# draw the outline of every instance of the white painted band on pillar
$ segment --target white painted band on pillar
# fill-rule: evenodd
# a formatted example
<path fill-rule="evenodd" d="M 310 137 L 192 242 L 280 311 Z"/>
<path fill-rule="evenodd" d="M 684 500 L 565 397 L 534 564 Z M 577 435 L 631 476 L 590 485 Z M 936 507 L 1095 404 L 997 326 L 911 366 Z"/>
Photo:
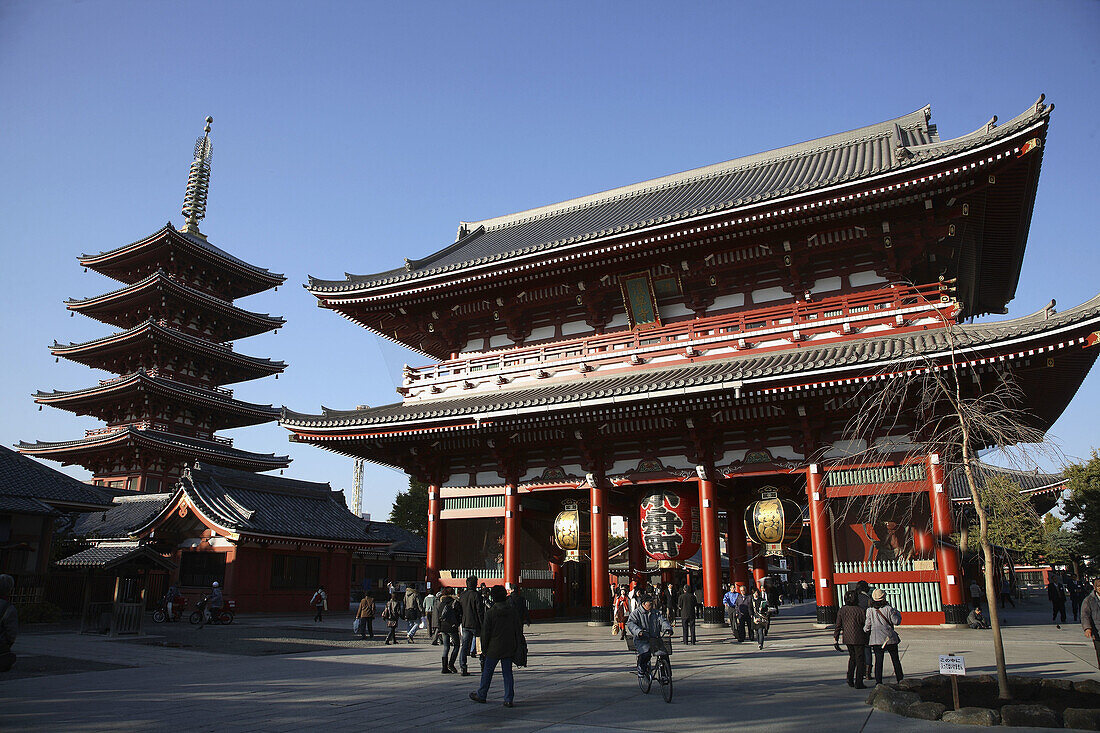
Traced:
<path fill-rule="evenodd" d="M 819 584 L 821 588 L 827 588 L 828 586 L 828 580 L 824 578 L 820 578 L 822 579 L 819 579 Z"/>
<path fill-rule="evenodd" d="M 598 506 L 593 505 L 591 509 L 592 514 L 599 514 L 600 512 L 600 507 Z"/>
<path fill-rule="evenodd" d="M 820 472 L 819 465 L 815 463 L 810 465 L 810 472 L 814 474 L 816 474 Z"/>
<path fill-rule="evenodd" d="M 820 501 L 820 492 L 816 491 L 815 490 L 812 494 L 812 496 L 814 501 Z"/>
<path fill-rule="evenodd" d="M 941 483 L 934 483 L 933 485 L 936 493 L 942 493 L 943 491 L 943 484 Z"/>
<path fill-rule="evenodd" d="M 435 521 L 435 516 L 430 514 L 428 516 L 428 521 L 431 522 Z"/>
<path fill-rule="evenodd" d="M 703 502 L 703 507 L 706 508 L 710 508 L 711 504 L 710 499 L 704 497 Z"/>
<path fill-rule="evenodd" d="M 953 575 L 948 575 L 947 578 L 948 585 L 954 585 L 956 582 L 956 577 Z"/>
<path fill-rule="evenodd" d="M 506 517 L 510 518 L 513 517 L 513 513 L 511 510 L 507 510 L 506 513 Z"/>
<path fill-rule="evenodd" d="M 940 462 L 940 457 L 938 453 L 930 454 L 930 462 L 934 465 L 938 465 Z"/>

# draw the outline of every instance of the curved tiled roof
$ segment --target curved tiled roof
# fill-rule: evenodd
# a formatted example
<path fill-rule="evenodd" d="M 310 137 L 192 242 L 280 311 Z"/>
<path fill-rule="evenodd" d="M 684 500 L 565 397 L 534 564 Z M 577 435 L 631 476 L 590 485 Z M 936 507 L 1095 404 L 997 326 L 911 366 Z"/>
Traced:
<path fill-rule="evenodd" d="M 1055 490 L 1064 486 L 1066 479 L 1062 473 L 1054 474 L 1042 473 L 1037 470 L 1029 471 L 1005 468 L 983 463 L 979 463 L 976 469 L 976 482 L 983 485 L 993 479 L 1004 479 L 1018 486 L 1022 494 L 1042 493 L 1047 490 Z M 947 480 L 951 499 L 955 501 L 968 502 L 972 500 L 963 467 L 957 465 L 949 475 Z"/>
<path fill-rule="evenodd" d="M 90 509 L 102 508 L 110 505 L 110 498 L 94 487 L 53 469 L 6 447 L 0 446 L 0 495 L 36 500 L 49 505 L 64 508 L 76 507 Z"/>
<path fill-rule="evenodd" d="M 253 292 L 258 292 L 286 281 L 285 276 L 251 264 L 231 255 L 202 238 L 177 230 L 169 221 L 161 228 L 147 236 L 125 245 L 95 254 L 82 254 L 78 259 L 81 264 L 94 270 L 108 263 L 137 253 L 141 248 L 157 244 L 162 237 L 167 237 L 176 243 L 193 250 L 209 259 L 222 262 L 259 280 L 269 284 Z"/>
<path fill-rule="evenodd" d="M 409 261 L 405 267 L 371 275 L 347 275 L 344 281 L 310 278 L 307 288 L 318 297 L 359 292 L 465 269 L 687 218 L 731 210 L 883 174 L 963 152 L 1013 134 L 1047 118 L 1053 107 L 1040 100 L 1022 114 L 998 128 L 992 121 L 970 134 L 942 142 L 933 125 L 929 125 L 930 106 L 885 122 L 791 146 L 502 217 L 463 224 L 457 242 L 423 259 Z"/>
<path fill-rule="evenodd" d="M 846 370 L 869 371 L 887 364 L 950 352 L 951 346 L 946 330 L 939 328 L 885 336 L 839 341 L 818 346 L 812 344 L 759 354 L 745 353 L 723 359 L 682 366 L 634 370 L 614 376 L 568 380 L 537 387 L 520 387 L 461 397 L 409 401 L 372 408 L 342 411 L 323 408 L 321 416 L 297 413 L 284 408 L 280 424 L 290 429 L 340 431 L 346 429 L 388 426 L 420 427 L 409 423 L 468 420 L 533 411 L 546 411 L 591 400 L 617 400 L 674 394 L 688 390 L 749 388 L 751 382 L 782 379 L 822 370 L 831 370 L 833 380 L 838 372 Z M 1019 318 L 996 322 L 956 326 L 953 330 L 954 348 L 961 352 L 1089 323 L 1100 324 L 1100 295 L 1083 304 L 1050 317 L 1045 310 Z"/>
<path fill-rule="evenodd" d="M 36 392 L 33 396 L 36 402 L 66 408 L 66 403 L 93 398 L 99 395 L 111 395 L 118 392 L 136 389 L 152 389 L 177 396 L 186 401 L 200 401 L 234 411 L 246 413 L 266 421 L 276 419 L 279 415 L 279 409 L 271 405 L 265 405 L 238 400 L 221 391 L 216 391 L 182 383 L 163 377 L 150 375 L 143 368 L 120 379 L 112 380 L 85 388 L 67 391 Z M 238 425 L 255 424 L 240 421 Z"/>
<path fill-rule="evenodd" d="M 181 489 L 200 511 L 215 524 L 241 534 L 245 534 L 342 541 L 368 544 L 385 541 L 372 537 L 367 522 L 350 512 L 344 503 L 342 493 L 331 490 L 330 485 L 199 464 L 185 472 L 180 484 Z"/>
<path fill-rule="evenodd" d="M 103 571 L 131 563 L 145 566 L 149 565 L 168 570 L 175 569 L 175 564 L 167 558 L 159 554 L 151 547 L 135 542 L 119 542 L 98 544 L 54 563 L 60 567 L 97 569 Z"/>
<path fill-rule="evenodd" d="M 96 512 L 81 516 L 74 525 L 71 534 L 79 539 L 99 540 L 128 538 L 132 529 L 144 525 L 164 510 L 173 495 L 169 493 L 141 494 L 115 497 L 110 508 L 102 512 Z"/>
<path fill-rule="evenodd" d="M 212 461 L 237 463 L 254 467 L 258 470 L 268 470 L 287 467 L 290 461 L 289 456 L 280 456 L 243 451 L 221 443 L 204 440 L 148 429 L 143 429 L 127 426 L 121 429 L 69 441 L 50 442 L 38 441 L 34 443 L 20 442 L 18 447 L 21 452 L 76 463 L 80 454 L 91 452 L 96 449 L 119 444 L 133 444 L 175 455 L 183 456 L 193 460 L 197 457 Z"/>
<path fill-rule="evenodd" d="M 152 320 L 148 320 L 127 330 L 84 342 L 63 345 L 55 341 L 51 349 L 51 354 L 77 360 L 77 354 L 92 352 L 122 343 L 135 341 L 145 336 L 162 341 L 175 342 L 182 348 L 225 362 L 234 362 L 246 365 L 262 376 L 283 371 L 287 366 L 285 362 L 242 354 L 220 344 L 196 337 L 173 328 L 163 326 Z"/>
<path fill-rule="evenodd" d="M 281 327 L 285 322 L 284 318 L 249 311 L 236 306 L 231 302 L 180 282 L 166 273 L 162 268 L 147 277 L 117 290 L 83 299 L 70 299 L 65 302 L 69 310 L 82 313 L 114 325 L 126 326 L 119 318 L 101 318 L 97 315 L 100 308 L 113 305 L 121 308 L 126 301 L 139 299 L 151 291 L 166 290 L 181 299 L 205 309 L 213 310 L 225 315 L 242 325 L 236 338 L 246 337 Z"/>

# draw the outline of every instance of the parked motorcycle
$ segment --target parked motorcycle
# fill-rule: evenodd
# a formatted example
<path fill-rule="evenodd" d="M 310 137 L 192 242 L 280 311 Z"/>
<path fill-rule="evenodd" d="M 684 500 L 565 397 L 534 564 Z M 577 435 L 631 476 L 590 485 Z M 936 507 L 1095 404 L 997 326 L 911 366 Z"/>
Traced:
<path fill-rule="evenodd" d="M 231 600 L 226 599 L 223 606 L 219 612 L 211 613 L 210 620 L 206 623 L 215 624 L 231 624 L 235 617 L 235 602 Z M 209 597 L 205 596 L 196 604 L 196 610 L 192 612 L 189 618 L 190 623 L 196 625 L 202 622 L 205 610 L 210 601 Z"/>
<path fill-rule="evenodd" d="M 169 621 L 176 622 L 180 621 L 188 604 L 186 597 L 181 596 L 172 602 L 172 612 L 170 618 L 167 609 L 167 604 L 163 603 L 153 612 L 152 618 L 155 623 L 164 623 Z"/>

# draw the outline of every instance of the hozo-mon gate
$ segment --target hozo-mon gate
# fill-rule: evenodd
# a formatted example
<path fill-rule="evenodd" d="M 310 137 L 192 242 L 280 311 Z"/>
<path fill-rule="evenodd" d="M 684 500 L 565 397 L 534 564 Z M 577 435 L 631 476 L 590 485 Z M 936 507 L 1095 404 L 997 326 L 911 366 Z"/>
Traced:
<path fill-rule="evenodd" d="M 975 316 L 1002 312 L 1015 295 L 1052 107 L 1039 100 L 1016 118 L 953 139 L 941 140 L 927 107 L 903 117 L 825 138 L 490 220 L 461 223 L 456 241 L 432 255 L 386 272 L 307 284 L 322 306 L 437 362 L 405 371 L 400 403 L 313 415 L 284 411 L 282 422 L 296 440 L 403 470 L 430 485 L 427 580 L 457 587 L 472 572 L 490 583 L 521 582 L 534 608 L 556 613 L 589 608 L 593 622 L 609 621 L 608 521 L 615 514 L 628 521 L 630 569 L 642 570 L 645 550 L 679 551 L 679 547 L 643 546 L 640 505 L 655 492 L 667 492 L 698 510 L 698 534 L 681 538 L 700 545 L 705 622 L 720 621 L 720 534 L 725 533 L 732 579 L 764 574 L 760 548 L 748 544 L 742 517 L 766 486 L 807 511 L 819 623 L 835 619 L 839 585 L 862 578 L 888 590 L 909 623 L 961 623 L 966 616 L 947 472 L 952 461 L 906 408 L 880 432 L 853 441 L 844 434 L 864 384 L 954 364 L 970 394 L 987 389 L 1000 371 L 1011 370 L 1036 423 L 1045 429 L 1060 415 L 1095 360 L 1100 298 L 1058 314 L 1052 309 L 999 323 L 964 323 Z M 552 541 L 555 517 L 573 506 L 589 543 L 572 557 Z M 667 505 L 646 523 L 648 532 L 669 521 Z M 867 503 L 887 507 L 869 516 Z"/>

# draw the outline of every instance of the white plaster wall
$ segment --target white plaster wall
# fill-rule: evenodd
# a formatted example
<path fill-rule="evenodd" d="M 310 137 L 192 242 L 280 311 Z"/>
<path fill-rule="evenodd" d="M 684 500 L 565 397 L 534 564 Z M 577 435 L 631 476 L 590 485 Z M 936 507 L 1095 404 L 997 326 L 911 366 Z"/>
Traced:
<path fill-rule="evenodd" d="M 740 307 L 745 304 L 745 297 L 743 293 L 732 293 L 716 297 L 714 303 L 709 309 L 712 310 L 722 310 L 730 308 Z"/>
<path fill-rule="evenodd" d="M 815 294 L 818 293 L 839 290 L 842 286 L 842 281 L 840 277 L 832 277 L 828 278 L 823 278 L 818 280 L 810 292 Z"/>
<path fill-rule="evenodd" d="M 497 334 L 489 338 L 489 348 L 498 348 L 513 345 L 514 342 L 505 334 Z"/>
<path fill-rule="evenodd" d="M 826 458 L 841 458 L 850 456 L 867 449 L 867 444 L 865 440 L 860 439 L 849 441 L 835 441 L 825 455 Z"/>
<path fill-rule="evenodd" d="M 562 332 L 563 336 L 573 335 L 587 333 L 593 333 L 594 329 L 590 325 L 583 321 L 574 321 L 562 324 Z"/>
<path fill-rule="evenodd" d="M 659 307 L 659 313 L 662 320 L 686 316 L 693 316 L 695 312 L 682 303 L 674 303 L 666 306 Z"/>
<path fill-rule="evenodd" d="M 627 314 L 624 312 L 620 312 L 612 317 L 606 327 L 606 330 L 610 330 L 614 328 L 624 327 L 629 325 L 629 320 Z"/>
<path fill-rule="evenodd" d="M 475 477 L 475 485 L 480 487 L 489 486 L 503 485 L 503 481 L 499 475 L 495 472 L 478 472 Z"/>
<path fill-rule="evenodd" d="M 865 271 L 861 272 L 853 273 L 848 276 L 851 287 L 859 287 L 872 284 L 885 283 L 887 279 L 878 275 L 872 271 Z"/>
<path fill-rule="evenodd" d="M 529 342 L 549 339 L 554 337 L 556 333 L 555 327 L 551 325 L 552 326 L 545 326 L 532 329 L 531 333 L 526 340 Z"/>
<path fill-rule="evenodd" d="M 761 289 L 752 291 L 752 296 L 753 302 L 757 304 L 784 299 L 790 299 L 793 297 L 778 285 L 774 287 Z"/>

